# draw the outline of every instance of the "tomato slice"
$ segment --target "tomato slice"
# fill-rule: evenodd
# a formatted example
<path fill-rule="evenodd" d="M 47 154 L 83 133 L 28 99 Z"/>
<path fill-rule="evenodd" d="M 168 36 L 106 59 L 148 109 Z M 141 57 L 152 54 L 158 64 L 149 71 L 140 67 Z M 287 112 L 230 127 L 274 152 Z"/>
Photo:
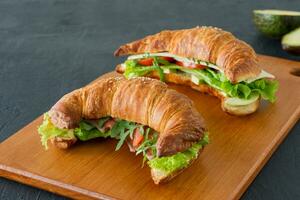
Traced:
<path fill-rule="evenodd" d="M 184 62 L 176 61 L 175 65 L 176 63 L 176 65 L 184 67 L 185 65 L 182 63 Z"/>
<path fill-rule="evenodd" d="M 153 58 L 144 58 L 140 60 L 139 59 L 138 64 L 145 66 L 152 66 L 153 64 Z M 160 59 L 162 59 L 172 63 L 173 62 L 175 62 L 175 59 L 171 57 L 169 57 L 163 56 L 165 57 L 160 57 Z"/>
<path fill-rule="evenodd" d="M 144 139 L 143 135 L 141 134 L 139 128 L 137 128 L 134 130 L 133 137 L 133 147 L 136 148 L 141 144 Z"/>
<path fill-rule="evenodd" d="M 171 57 L 163 56 L 164 57 L 159 57 L 162 59 L 167 61 L 171 63 L 176 61 L 175 60 L 175 59 Z"/>
<path fill-rule="evenodd" d="M 208 67 L 200 64 L 190 63 L 185 63 L 178 61 L 176 61 L 176 65 L 177 65 L 188 68 L 195 69 L 205 69 Z"/>
<path fill-rule="evenodd" d="M 139 59 L 138 64 L 145 66 L 152 66 L 153 64 L 153 58 L 145 58 L 140 60 Z"/>

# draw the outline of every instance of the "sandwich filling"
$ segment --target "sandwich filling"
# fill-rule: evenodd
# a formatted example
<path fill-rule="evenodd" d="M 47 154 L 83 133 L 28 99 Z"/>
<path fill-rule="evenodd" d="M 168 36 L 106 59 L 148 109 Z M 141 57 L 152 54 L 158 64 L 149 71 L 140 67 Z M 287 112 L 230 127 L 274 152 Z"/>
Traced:
<path fill-rule="evenodd" d="M 136 123 L 110 117 L 106 117 L 96 120 L 82 120 L 77 128 L 71 129 L 62 129 L 55 126 L 51 121 L 49 115 L 45 112 L 43 122 L 38 129 L 38 131 L 41 137 L 41 141 L 46 150 L 48 147 L 47 142 L 51 139 L 58 137 L 66 139 L 78 139 L 81 141 L 85 141 L 96 138 L 112 138 L 119 139 L 115 150 L 119 150 L 126 141 L 130 149 L 130 150 L 136 153 L 136 155 L 141 154 L 143 155 L 143 164 L 146 160 L 148 165 L 151 169 L 159 170 L 167 175 L 175 171 L 185 168 L 190 164 L 192 160 L 196 159 L 200 150 L 209 142 L 207 133 L 205 133 L 204 137 L 184 152 L 179 152 L 171 156 L 158 157 L 156 153 L 156 144 L 158 137 L 158 133 L 154 130 L 147 126 Z"/>
<path fill-rule="evenodd" d="M 165 74 L 175 73 L 175 74 L 188 77 L 195 85 L 206 84 L 220 92 L 223 96 L 227 97 L 227 103 L 234 106 L 239 106 L 251 104 L 260 97 L 271 102 L 274 102 L 276 97 L 275 94 L 278 88 L 278 82 L 274 80 L 274 76 L 262 70 L 260 74 L 257 77 L 234 84 L 229 81 L 224 74 L 221 68 L 209 62 L 198 60 L 179 57 L 168 53 L 155 53 L 151 54 L 147 54 L 135 55 L 131 56 L 121 65 L 124 70 L 124 74 L 126 78 L 130 78 L 144 76 L 154 71 L 158 73 L 161 81 L 165 81 Z"/>

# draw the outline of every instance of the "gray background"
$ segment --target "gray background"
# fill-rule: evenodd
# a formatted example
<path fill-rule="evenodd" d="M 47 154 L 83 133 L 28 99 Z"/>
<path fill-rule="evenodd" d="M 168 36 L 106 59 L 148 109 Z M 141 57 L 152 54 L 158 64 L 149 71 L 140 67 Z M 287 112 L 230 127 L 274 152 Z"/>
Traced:
<path fill-rule="evenodd" d="M 256 9 L 270 8 L 291 9 L 300 9 L 300 0 L 256 1 L 231 1 L 225 0 L 203 1 L 181 1 L 177 0 L 161 1 L 130 0 L 108 1 L 83 0 L 53 1 L 32 1 L 0 0 L 0 140 L 2 141 L 47 110 L 65 93 L 84 85 L 104 73 L 113 70 L 114 65 L 120 62 L 125 58 L 114 58 L 112 53 L 121 44 L 164 29 L 176 29 L 192 27 L 199 25 L 210 25 L 220 27 L 232 32 L 238 37 L 248 42 L 260 53 L 299 61 L 300 57 L 292 56 L 281 50 L 280 42 L 262 37 L 255 29 L 251 20 L 251 10 Z M 298 122 L 289 135 L 260 173 L 244 195 L 242 199 L 300 199 L 300 135 L 300 123 Z M 0 179 L 0 199 L 63 199 L 63 197 L 4 179 Z"/>

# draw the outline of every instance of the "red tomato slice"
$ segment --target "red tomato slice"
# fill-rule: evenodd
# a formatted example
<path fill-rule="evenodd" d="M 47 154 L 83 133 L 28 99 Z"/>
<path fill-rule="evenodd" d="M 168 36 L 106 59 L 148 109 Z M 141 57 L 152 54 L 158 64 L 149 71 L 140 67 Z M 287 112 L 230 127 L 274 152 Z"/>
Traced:
<path fill-rule="evenodd" d="M 139 59 L 138 64 L 145 66 L 152 66 L 153 64 L 153 58 L 145 58 L 140 60 Z"/>
<path fill-rule="evenodd" d="M 140 133 L 139 128 L 137 128 L 134 130 L 133 137 L 133 147 L 136 148 L 141 144 L 144 139 L 143 135 Z"/>
<path fill-rule="evenodd" d="M 162 56 L 164 57 L 159 57 L 162 59 L 172 63 L 173 61 L 174 63 L 175 59 L 171 57 Z"/>
<path fill-rule="evenodd" d="M 205 69 L 208 67 L 200 64 L 190 63 L 185 63 L 178 61 L 176 61 L 176 65 L 177 65 L 188 68 L 195 69 Z"/>
<path fill-rule="evenodd" d="M 179 66 L 185 67 L 183 63 L 183 62 L 178 61 L 177 60 L 175 64 Z"/>

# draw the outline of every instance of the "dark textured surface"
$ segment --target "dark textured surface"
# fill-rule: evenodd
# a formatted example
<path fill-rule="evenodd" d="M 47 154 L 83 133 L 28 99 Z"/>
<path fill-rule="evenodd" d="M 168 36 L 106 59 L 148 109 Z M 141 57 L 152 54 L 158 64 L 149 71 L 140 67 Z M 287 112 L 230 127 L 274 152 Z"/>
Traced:
<path fill-rule="evenodd" d="M 251 21 L 251 10 L 256 9 L 269 8 L 292 9 L 300 8 L 300 0 L 288 1 L 232 1 L 220 0 L 203 2 L 197 1 L 148 1 L 144 0 L 134 1 L 127 0 L 111 1 L 80 1 L 76 0 L 60 1 L 32 1 L 0 0 L 0 141 L 4 140 L 45 111 L 60 97 L 67 92 L 84 85 L 104 73 L 112 70 L 114 65 L 120 62 L 123 58 L 114 58 L 112 52 L 121 44 L 158 31 L 162 29 L 186 28 L 198 25 L 209 25 L 218 26 L 232 32 L 238 37 L 248 42 L 260 53 L 299 61 L 300 57 L 292 56 L 281 50 L 280 42 L 268 39 L 257 33 Z M 289 135 L 260 173 L 244 195 L 242 199 L 300 199 L 300 134 L 300 123 L 298 122 Z M 0 199 L 64 199 L 56 195 L 0 178 Z"/>

